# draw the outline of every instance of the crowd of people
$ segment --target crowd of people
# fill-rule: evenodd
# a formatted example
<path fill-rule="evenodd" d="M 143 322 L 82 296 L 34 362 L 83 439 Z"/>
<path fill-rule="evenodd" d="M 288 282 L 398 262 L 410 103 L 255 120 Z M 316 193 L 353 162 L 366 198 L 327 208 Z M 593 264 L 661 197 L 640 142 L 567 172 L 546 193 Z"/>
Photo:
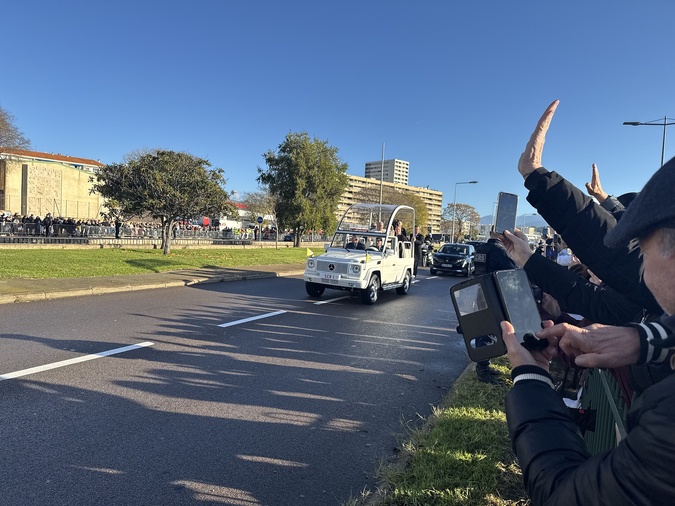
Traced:
<path fill-rule="evenodd" d="M 671 197 L 675 181 L 675 157 L 658 170 L 640 192 L 614 197 L 605 193 L 595 164 L 585 192 L 542 165 L 542 152 L 548 128 L 558 105 L 556 100 L 546 109 L 519 160 L 518 168 L 528 192 L 527 200 L 560 236 L 546 239 L 533 252 L 526 237 L 517 230 L 507 231 L 491 240 L 513 266 L 523 268 L 533 286 L 540 288 L 540 305 L 543 322 L 538 336 L 546 348 L 531 352 L 519 343 L 511 323 L 501 322 L 502 335 L 512 367 L 513 386 L 506 399 L 507 422 L 513 447 L 519 460 L 526 489 L 533 504 L 564 505 L 675 504 L 675 482 L 671 477 L 675 461 L 675 268 L 675 202 Z M 548 367 L 555 358 L 579 368 L 611 368 L 622 381 L 623 393 L 629 407 L 626 417 L 627 434 L 614 449 L 594 456 L 589 453 L 576 422 L 554 386 Z"/>

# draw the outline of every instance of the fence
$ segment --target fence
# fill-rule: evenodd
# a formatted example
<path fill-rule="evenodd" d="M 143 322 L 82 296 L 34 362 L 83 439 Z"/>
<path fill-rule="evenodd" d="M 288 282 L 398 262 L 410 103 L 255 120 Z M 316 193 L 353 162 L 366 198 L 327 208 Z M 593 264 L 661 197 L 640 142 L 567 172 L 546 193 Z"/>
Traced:
<path fill-rule="evenodd" d="M 608 371 L 599 369 L 592 369 L 587 371 L 586 379 L 583 383 L 583 389 L 581 398 L 582 408 L 588 411 L 595 410 L 595 426 L 593 430 L 587 430 L 585 434 L 586 445 L 589 452 L 595 454 L 615 448 L 620 440 L 626 436 L 625 419 L 626 405 L 622 396 L 619 384 Z"/>
<path fill-rule="evenodd" d="M 47 227 L 41 224 L 27 223 L 1 222 L 0 227 L 0 236 L 33 237 L 46 237 L 75 238 L 79 237 L 98 238 L 116 238 L 115 226 L 60 224 L 53 224 L 47 235 Z M 173 239 L 198 240 L 236 240 L 257 241 L 252 230 L 244 229 L 209 230 L 200 228 L 193 229 L 176 229 L 173 235 Z M 120 229 L 120 238 L 129 239 L 161 239 L 161 229 L 155 227 L 123 225 Z M 307 234 L 302 236 L 302 242 L 308 242 L 315 241 L 320 242 L 330 240 L 323 236 Z M 263 234 L 262 241 L 275 241 L 276 237 L 274 233 Z"/>

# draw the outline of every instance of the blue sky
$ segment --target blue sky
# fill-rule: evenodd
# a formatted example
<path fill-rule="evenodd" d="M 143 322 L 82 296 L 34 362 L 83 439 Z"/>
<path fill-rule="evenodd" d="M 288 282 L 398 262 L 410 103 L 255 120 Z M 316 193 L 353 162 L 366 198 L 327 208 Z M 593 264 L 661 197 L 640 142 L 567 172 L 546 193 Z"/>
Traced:
<path fill-rule="evenodd" d="M 134 149 L 162 147 L 205 157 L 226 172 L 228 190 L 256 191 L 257 167 L 263 165 L 262 153 L 277 147 L 288 133 L 304 131 L 337 147 L 351 174 L 363 176 L 365 162 L 380 159 L 383 142 L 386 157 L 410 161 L 410 184 L 438 189 L 444 192 L 444 205 L 452 203 L 455 183 L 477 179 L 480 184 L 457 186 L 457 201 L 473 205 L 481 215 L 490 215 L 499 190 L 520 194 L 519 214 L 533 212 L 515 165 L 540 115 L 552 99 L 562 100 L 548 135 L 543 163 L 580 187 L 590 179 L 591 163 L 597 163 L 605 190 L 613 194 L 639 190 L 661 163 L 662 128 L 622 126 L 622 122 L 675 118 L 675 43 L 672 36 L 675 3 L 671 0 L 464 1 L 270 0 L 117 1 L 113 2 L 11 0 L 3 5 L 3 70 L 0 105 L 11 113 L 35 150 L 116 162 Z M 675 155 L 675 125 L 666 148 L 666 160 Z"/>

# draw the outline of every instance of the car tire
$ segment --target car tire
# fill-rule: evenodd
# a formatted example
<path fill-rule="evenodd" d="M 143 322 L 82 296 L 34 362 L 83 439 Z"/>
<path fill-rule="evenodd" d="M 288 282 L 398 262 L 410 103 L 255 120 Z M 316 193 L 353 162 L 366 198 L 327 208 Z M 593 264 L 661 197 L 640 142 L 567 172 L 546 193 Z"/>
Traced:
<path fill-rule="evenodd" d="M 306 291 L 309 296 L 315 298 L 319 298 L 325 292 L 325 287 L 319 284 L 310 282 L 306 282 Z"/>
<path fill-rule="evenodd" d="M 437 271 L 435 268 L 431 267 L 430 268 L 430 274 L 432 275 L 436 275 Z"/>
<path fill-rule="evenodd" d="M 409 291 L 411 283 L 411 278 L 410 271 L 406 271 L 403 282 L 402 286 L 396 288 L 396 292 L 400 295 L 406 295 Z"/>
<path fill-rule="evenodd" d="M 373 305 L 377 302 L 380 285 L 380 279 L 377 274 L 373 274 L 369 282 L 367 287 L 361 291 L 361 300 L 364 304 Z"/>

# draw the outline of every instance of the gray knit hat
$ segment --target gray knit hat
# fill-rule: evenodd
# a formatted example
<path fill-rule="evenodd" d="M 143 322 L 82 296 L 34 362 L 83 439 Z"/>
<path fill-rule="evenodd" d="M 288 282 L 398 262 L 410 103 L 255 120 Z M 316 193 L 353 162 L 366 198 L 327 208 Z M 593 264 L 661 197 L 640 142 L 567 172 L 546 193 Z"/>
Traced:
<path fill-rule="evenodd" d="M 664 165 L 654 174 L 635 198 L 615 226 L 607 234 L 604 239 L 605 246 L 616 247 L 627 244 L 632 239 L 644 237 L 657 228 L 675 228 L 675 157 Z"/>

